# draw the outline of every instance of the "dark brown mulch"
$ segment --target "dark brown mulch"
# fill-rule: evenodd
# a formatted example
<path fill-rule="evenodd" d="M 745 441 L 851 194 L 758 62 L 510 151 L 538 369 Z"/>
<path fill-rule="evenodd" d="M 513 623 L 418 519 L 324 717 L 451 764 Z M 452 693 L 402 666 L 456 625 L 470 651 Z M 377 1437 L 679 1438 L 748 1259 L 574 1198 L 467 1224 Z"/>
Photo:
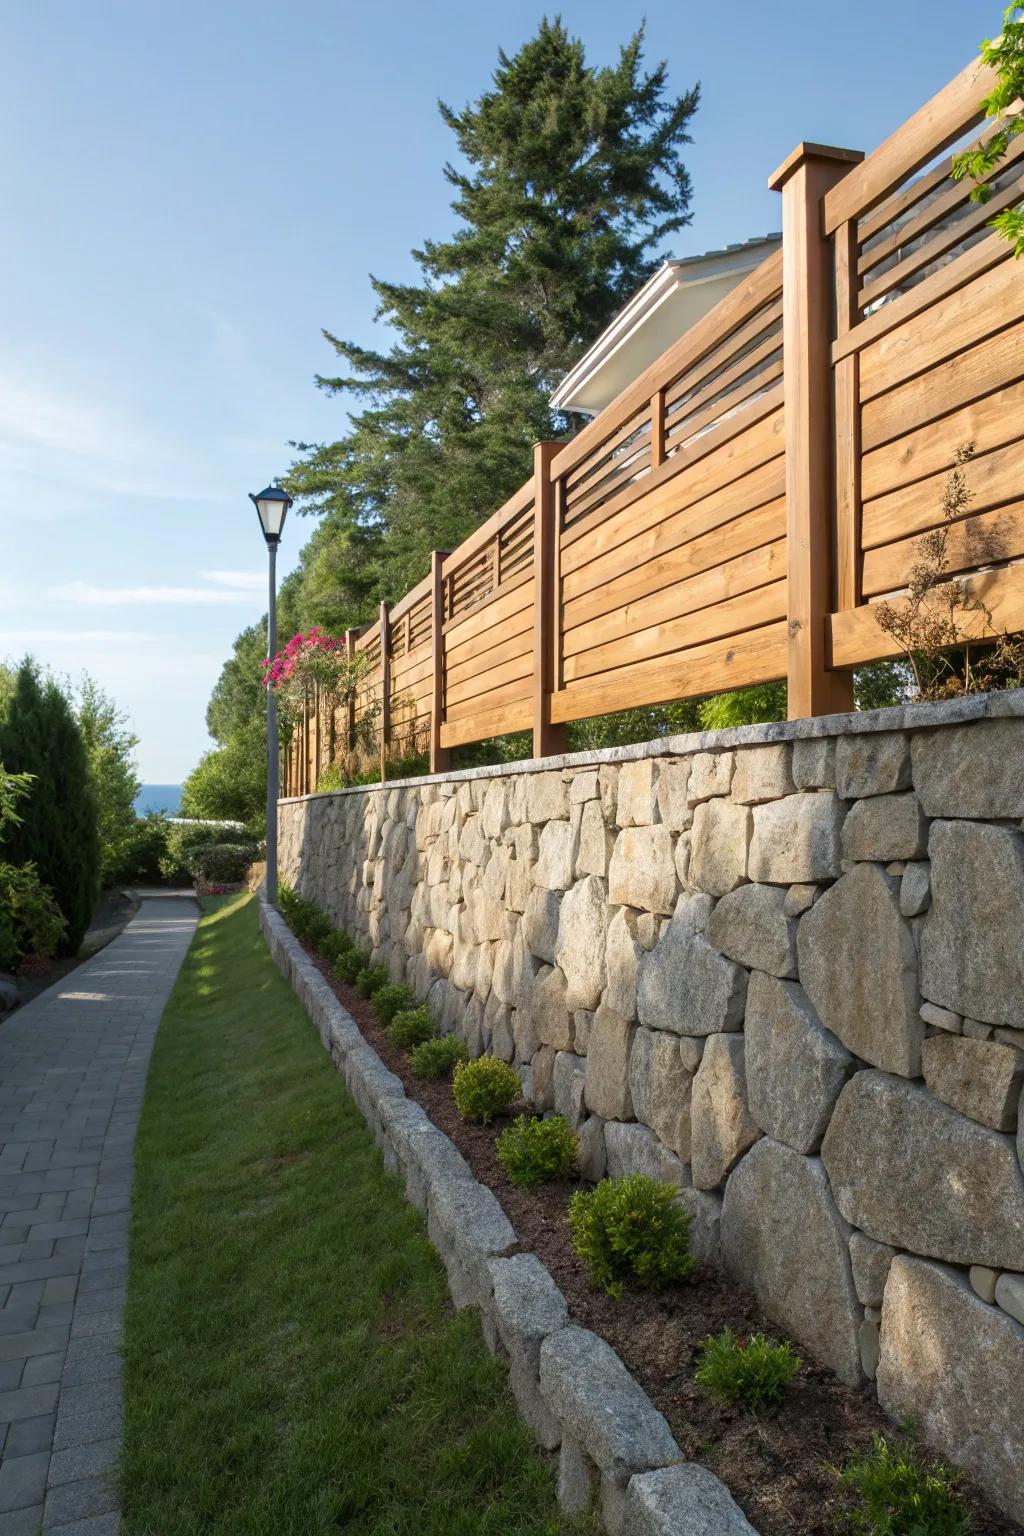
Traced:
<path fill-rule="evenodd" d="M 336 977 L 313 950 L 307 951 L 381 1058 L 465 1156 L 478 1180 L 492 1189 L 516 1230 L 522 1250 L 538 1253 L 565 1295 L 573 1319 L 605 1339 L 618 1353 L 668 1421 L 684 1455 L 709 1467 L 720 1476 L 761 1536 L 832 1536 L 842 1528 L 843 1498 L 834 1470 L 868 1447 L 874 1433 L 893 1430 L 870 1388 L 850 1389 L 807 1357 L 776 1416 L 756 1419 L 744 1411 L 716 1403 L 694 1384 L 697 1348 L 706 1337 L 729 1326 L 738 1337 L 760 1330 L 777 1339 L 785 1336 L 763 1318 L 754 1299 L 715 1270 L 701 1268 L 692 1283 L 656 1294 L 633 1293 L 616 1302 L 593 1286 L 571 1246 L 566 1211 L 576 1184 L 562 1182 L 531 1191 L 511 1184 L 498 1163 L 494 1146 L 502 1125 L 486 1128 L 468 1124 L 457 1115 L 449 1082 L 425 1082 L 412 1076 L 405 1053 L 393 1046 L 374 1017 L 370 1003 Z M 1022 1528 L 998 1513 L 970 1486 L 964 1490 L 975 1536 L 1021 1536 Z"/>

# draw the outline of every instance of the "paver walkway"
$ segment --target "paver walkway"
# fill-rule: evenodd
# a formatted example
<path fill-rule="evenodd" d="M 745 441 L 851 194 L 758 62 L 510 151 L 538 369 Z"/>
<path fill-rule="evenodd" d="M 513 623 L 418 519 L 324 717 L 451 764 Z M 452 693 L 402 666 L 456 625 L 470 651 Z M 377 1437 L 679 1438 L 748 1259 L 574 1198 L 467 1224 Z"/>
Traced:
<path fill-rule="evenodd" d="M 108 947 L 21 1009 L 0 1029 L 0 1536 L 46 1531 L 61 1536 L 112 1536 L 118 1529 L 116 1490 L 111 1473 L 119 1453 L 122 1418 L 120 1351 L 134 1139 L 151 1048 L 161 1014 L 195 929 L 197 910 L 187 896 L 144 899 L 136 917 Z"/>

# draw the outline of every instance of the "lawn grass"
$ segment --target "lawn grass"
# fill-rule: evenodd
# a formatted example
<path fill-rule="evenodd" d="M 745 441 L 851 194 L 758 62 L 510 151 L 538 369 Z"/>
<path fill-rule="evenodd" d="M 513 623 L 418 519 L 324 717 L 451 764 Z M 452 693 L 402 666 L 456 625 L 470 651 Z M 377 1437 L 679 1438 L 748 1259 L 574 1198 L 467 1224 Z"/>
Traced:
<path fill-rule="evenodd" d="M 577 1528 L 558 1518 L 552 1472 L 514 1411 L 504 1367 L 488 1356 L 475 1311 L 452 1312 L 440 1263 L 397 1179 L 385 1173 L 377 1149 L 295 997 L 271 961 L 258 929 L 255 903 L 248 897 L 227 899 L 203 917 L 157 1034 L 138 1139 L 125 1341 L 126 1420 L 121 1482 L 125 1536 L 305 1536 L 322 1531 L 371 1536 L 548 1536 Z"/>

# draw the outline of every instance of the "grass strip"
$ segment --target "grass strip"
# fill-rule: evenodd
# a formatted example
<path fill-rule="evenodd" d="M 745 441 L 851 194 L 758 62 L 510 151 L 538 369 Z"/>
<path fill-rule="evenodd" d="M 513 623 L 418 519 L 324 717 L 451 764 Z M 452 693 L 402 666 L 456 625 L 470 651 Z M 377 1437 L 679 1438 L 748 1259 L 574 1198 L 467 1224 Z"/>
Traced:
<path fill-rule="evenodd" d="M 154 1048 L 137 1145 L 125 1345 L 126 1423 L 121 1475 L 124 1536 L 298 1536 L 337 1531 L 367 1536 L 549 1536 L 579 1528 L 558 1517 L 552 1471 L 516 1414 L 503 1368 L 486 1352 L 475 1311 L 452 1312 L 440 1264 L 418 1214 L 406 1203 L 298 1002 L 271 960 L 258 929 L 256 904 L 247 896 L 209 904 L 165 1011 Z"/>

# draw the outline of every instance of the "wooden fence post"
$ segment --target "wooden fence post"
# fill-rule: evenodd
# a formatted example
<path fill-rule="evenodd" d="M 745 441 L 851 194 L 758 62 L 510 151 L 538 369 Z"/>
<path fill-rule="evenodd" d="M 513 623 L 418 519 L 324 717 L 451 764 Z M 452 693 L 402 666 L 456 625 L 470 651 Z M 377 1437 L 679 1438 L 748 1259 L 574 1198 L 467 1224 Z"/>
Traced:
<path fill-rule="evenodd" d="M 441 746 L 440 738 L 444 698 L 444 606 L 443 569 L 444 551 L 434 550 L 431 557 L 432 629 L 432 699 L 430 737 L 430 773 L 445 772 L 450 766 L 450 750 Z"/>
<path fill-rule="evenodd" d="M 559 535 L 555 490 L 550 471 L 551 462 L 563 444 L 555 442 L 541 442 L 534 447 L 534 667 L 533 755 L 536 759 L 565 751 L 565 726 L 551 722 L 551 696 L 556 686 L 556 666 L 558 642 L 560 595 L 559 564 Z"/>
<path fill-rule="evenodd" d="M 379 613 L 382 681 L 382 697 L 380 747 L 381 782 L 386 782 L 387 753 L 391 738 L 391 685 L 390 648 L 390 605 L 382 600 Z"/>
<path fill-rule="evenodd" d="M 853 708 L 852 674 L 828 671 L 826 655 L 826 616 L 833 603 L 833 431 L 831 358 L 833 274 L 831 245 L 824 234 L 822 201 L 826 192 L 864 157 L 860 152 L 802 142 L 772 176 L 768 185 L 783 194 L 783 311 L 788 587 L 788 712 L 791 719 Z"/>
<path fill-rule="evenodd" d="M 347 703 L 347 722 L 346 726 L 347 750 L 349 754 L 355 752 L 356 740 L 356 706 L 355 689 L 350 691 Z M 355 655 L 355 643 L 358 632 L 357 628 L 349 628 L 346 632 L 346 652 L 348 660 L 352 662 Z"/>

